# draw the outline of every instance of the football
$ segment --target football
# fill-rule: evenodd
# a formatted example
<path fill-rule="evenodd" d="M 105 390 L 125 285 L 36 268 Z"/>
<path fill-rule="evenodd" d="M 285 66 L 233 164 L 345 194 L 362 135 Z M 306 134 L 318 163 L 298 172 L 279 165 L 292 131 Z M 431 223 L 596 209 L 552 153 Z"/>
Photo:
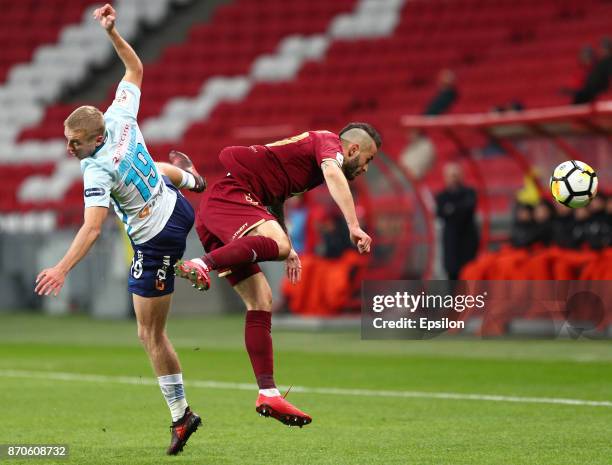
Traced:
<path fill-rule="evenodd" d="M 588 205 L 597 192 L 598 181 L 596 173 L 590 166 L 583 162 L 576 160 L 570 160 L 562 163 L 556 167 L 550 179 L 550 184 L 551 192 L 556 201 L 566 206 L 573 208 L 583 207 Z"/>

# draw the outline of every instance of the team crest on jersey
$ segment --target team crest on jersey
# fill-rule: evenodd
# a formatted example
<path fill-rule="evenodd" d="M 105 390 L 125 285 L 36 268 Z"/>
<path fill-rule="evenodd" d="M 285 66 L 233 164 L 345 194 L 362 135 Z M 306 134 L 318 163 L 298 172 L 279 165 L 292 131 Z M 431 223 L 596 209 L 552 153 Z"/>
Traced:
<path fill-rule="evenodd" d="M 245 200 L 249 203 L 253 205 L 258 206 L 259 204 L 259 202 L 252 199 L 251 194 L 252 193 L 248 193 L 246 194 L 245 195 Z"/>
<path fill-rule="evenodd" d="M 102 196 L 105 194 L 105 190 L 106 189 L 97 187 L 98 188 L 91 188 L 85 189 L 84 194 L 85 197 L 89 197 Z"/>
<path fill-rule="evenodd" d="M 123 89 L 120 94 L 116 99 L 116 103 L 123 106 L 127 106 L 129 97 L 127 92 Z"/>
<path fill-rule="evenodd" d="M 337 152 L 336 156 L 336 160 L 339 164 L 341 166 L 343 165 L 344 157 L 340 152 Z"/>

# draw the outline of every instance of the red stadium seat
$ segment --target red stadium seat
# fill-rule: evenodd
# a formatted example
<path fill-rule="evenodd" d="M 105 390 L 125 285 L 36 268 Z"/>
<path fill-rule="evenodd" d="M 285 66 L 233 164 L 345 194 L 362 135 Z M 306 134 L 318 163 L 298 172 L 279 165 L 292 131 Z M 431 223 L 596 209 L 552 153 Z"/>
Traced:
<path fill-rule="evenodd" d="M 399 116 L 408 113 L 420 114 L 434 93 L 437 73 L 444 68 L 456 70 L 460 97 L 452 112 L 483 112 L 518 99 L 528 108 L 565 104 L 569 99 L 558 92 L 574 68 L 578 51 L 585 41 L 595 42 L 608 31 L 612 6 L 606 0 L 586 0 L 578 2 L 515 0 L 480 1 L 472 0 L 414 0 L 406 3 L 401 13 L 401 20 L 392 35 L 384 38 L 335 41 L 331 43 L 323 60 L 307 62 L 292 81 L 277 83 L 260 83 L 254 86 L 242 102 L 220 103 L 204 121 L 198 121 L 188 128 L 180 141 L 148 147 L 159 157 L 164 157 L 170 145 L 190 152 L 196 163 L 205 167 L 209 178 L 225 174 L 217 161 L 218 150 L 225 145 L 250 143 L 236 137 L 237 129 L 250 126 L 281 126 L 300 130 L 306 127 L 337 129 L 346 121 L 358 118 L 385 123 L 386 132 L 392 133 L 384 147 L 396 157 L 406 139 L 397 124 Z M 256 57 L 274 51 L 282 39 L 288 35 L 324 33 L 335 15 L 353 10 L 356 0 L 289 2 L 278 0 L 239 0 L 218 8 L 210 23 L 197 25 L 190 30 L 184 43 L 168 45 L 159 60 L 146 66 L 144 85 L 146 90 L 141 104 L 140 119 L 158 115 L 169 100 L 178 96 L 195 96 L 208 78 L 218 75 L 234 76 L 248 73 Z M 20 140 L 61 137 L 61 123 L 74 105 L 60 105 L 48 108 L 41 124 L 23 131 Z M 503 190 L 515 189 L 522 179 L 518 171 L 506 165 L 508 161 L 504 157 L 482 161 L 496 186 Z M 11 2 L 3 34 L 8 34 L 10 24 L 22 24 L 34 2 Z M 3 52 L 0 66 L 30 52 L 36 40 L 27 38 Z M 436 141 L 439 164 L 455 156 L 456 149 L 444 141 Z M 425 180 L 434 189 L 440 187 L 440 173 L 437 167 Z M 59 26 L 34 28 L 38 38 L 57 33 Z M 507 202 L 500 193 L 490 200 L 495 209 L 508 209 Z M 80 12 L 63 23 L 78 19 L 86 2 L 68 1 Z M 36 19 L 46 18 L 52 8 L 45 7 Z"/>
<path fill-rule="evenodd" d="M 0 43 L 12 45 L 8 47 L 4 46 L 0 58 L 0 83 L 4 82 L 11 67 L 17 63 L 29 61 L 34 50 L 39 46 L 47 43 L 56 41 L 60 30 L 68 24 L 79 22 L 87 6 L 94 2 L 79 0 L 47 0 L 43 2 L 33 1 L 1 1 L 2 13 L 0 17 Z"/>

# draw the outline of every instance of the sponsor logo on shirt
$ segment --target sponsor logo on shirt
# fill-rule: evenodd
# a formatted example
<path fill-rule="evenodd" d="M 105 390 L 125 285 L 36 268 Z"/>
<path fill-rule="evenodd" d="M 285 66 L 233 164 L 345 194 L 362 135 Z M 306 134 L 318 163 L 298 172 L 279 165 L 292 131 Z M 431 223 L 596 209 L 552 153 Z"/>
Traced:
<path fill-rule="evenodd" d="M 149 206 L 147 206 L 141 210 L 138 214 L 138 218 L 141 219 L 143 219 L 149 216 L 150 214 L 150 210 Z"/>
<path fill-rule="evenodd" d="M 119 163 L 123 157 L 122 154 L 123 148 L 126 142 L 129 142 L 129 140 L 131 125 L 127 122 L 123 127 L 119 141 L 115 150 L 114 155 L 112 160 L 115 165 Z"/>
<path fill-rule="evenodd" d="M 84 193 L 85 197 L 89 197 L 102 196 L 106 193 L 104 188 L 87 188 L 89 189 L 85 189 Z"/>
<path fill-rule="evenodd" d="M 144 219 L 150 215 L 152 210 L 161 198 L 160 196 L 163 194 L 163 183 L 162 186 L 156 194 L 150 199 L 148 203 L 144 208 L 139 211 L 138 216 L 139 219 Z"/>

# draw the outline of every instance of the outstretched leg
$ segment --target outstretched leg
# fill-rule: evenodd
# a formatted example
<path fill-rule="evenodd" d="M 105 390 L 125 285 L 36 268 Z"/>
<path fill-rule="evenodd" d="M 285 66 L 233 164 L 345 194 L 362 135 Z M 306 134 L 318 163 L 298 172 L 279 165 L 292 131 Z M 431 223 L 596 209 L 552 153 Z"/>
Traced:
<path fill-rule="evenodd" d="M 192 433 L 201 425 L 201 418 L 189 409 L 185 395 L 180 364 L 178 357 L 166 333 L 166 322 L 172 297 L 172 293 L 157 297 L 143 297 L 133 293 L 133 299 L 138 327 L 138 335 L 148 355 L 159 382 L 160 387 L 170 410 L 173 422 L 172 429 L 171 443 L 167 451 L 168 455 L 176 455 L 181 451 Z"/>

